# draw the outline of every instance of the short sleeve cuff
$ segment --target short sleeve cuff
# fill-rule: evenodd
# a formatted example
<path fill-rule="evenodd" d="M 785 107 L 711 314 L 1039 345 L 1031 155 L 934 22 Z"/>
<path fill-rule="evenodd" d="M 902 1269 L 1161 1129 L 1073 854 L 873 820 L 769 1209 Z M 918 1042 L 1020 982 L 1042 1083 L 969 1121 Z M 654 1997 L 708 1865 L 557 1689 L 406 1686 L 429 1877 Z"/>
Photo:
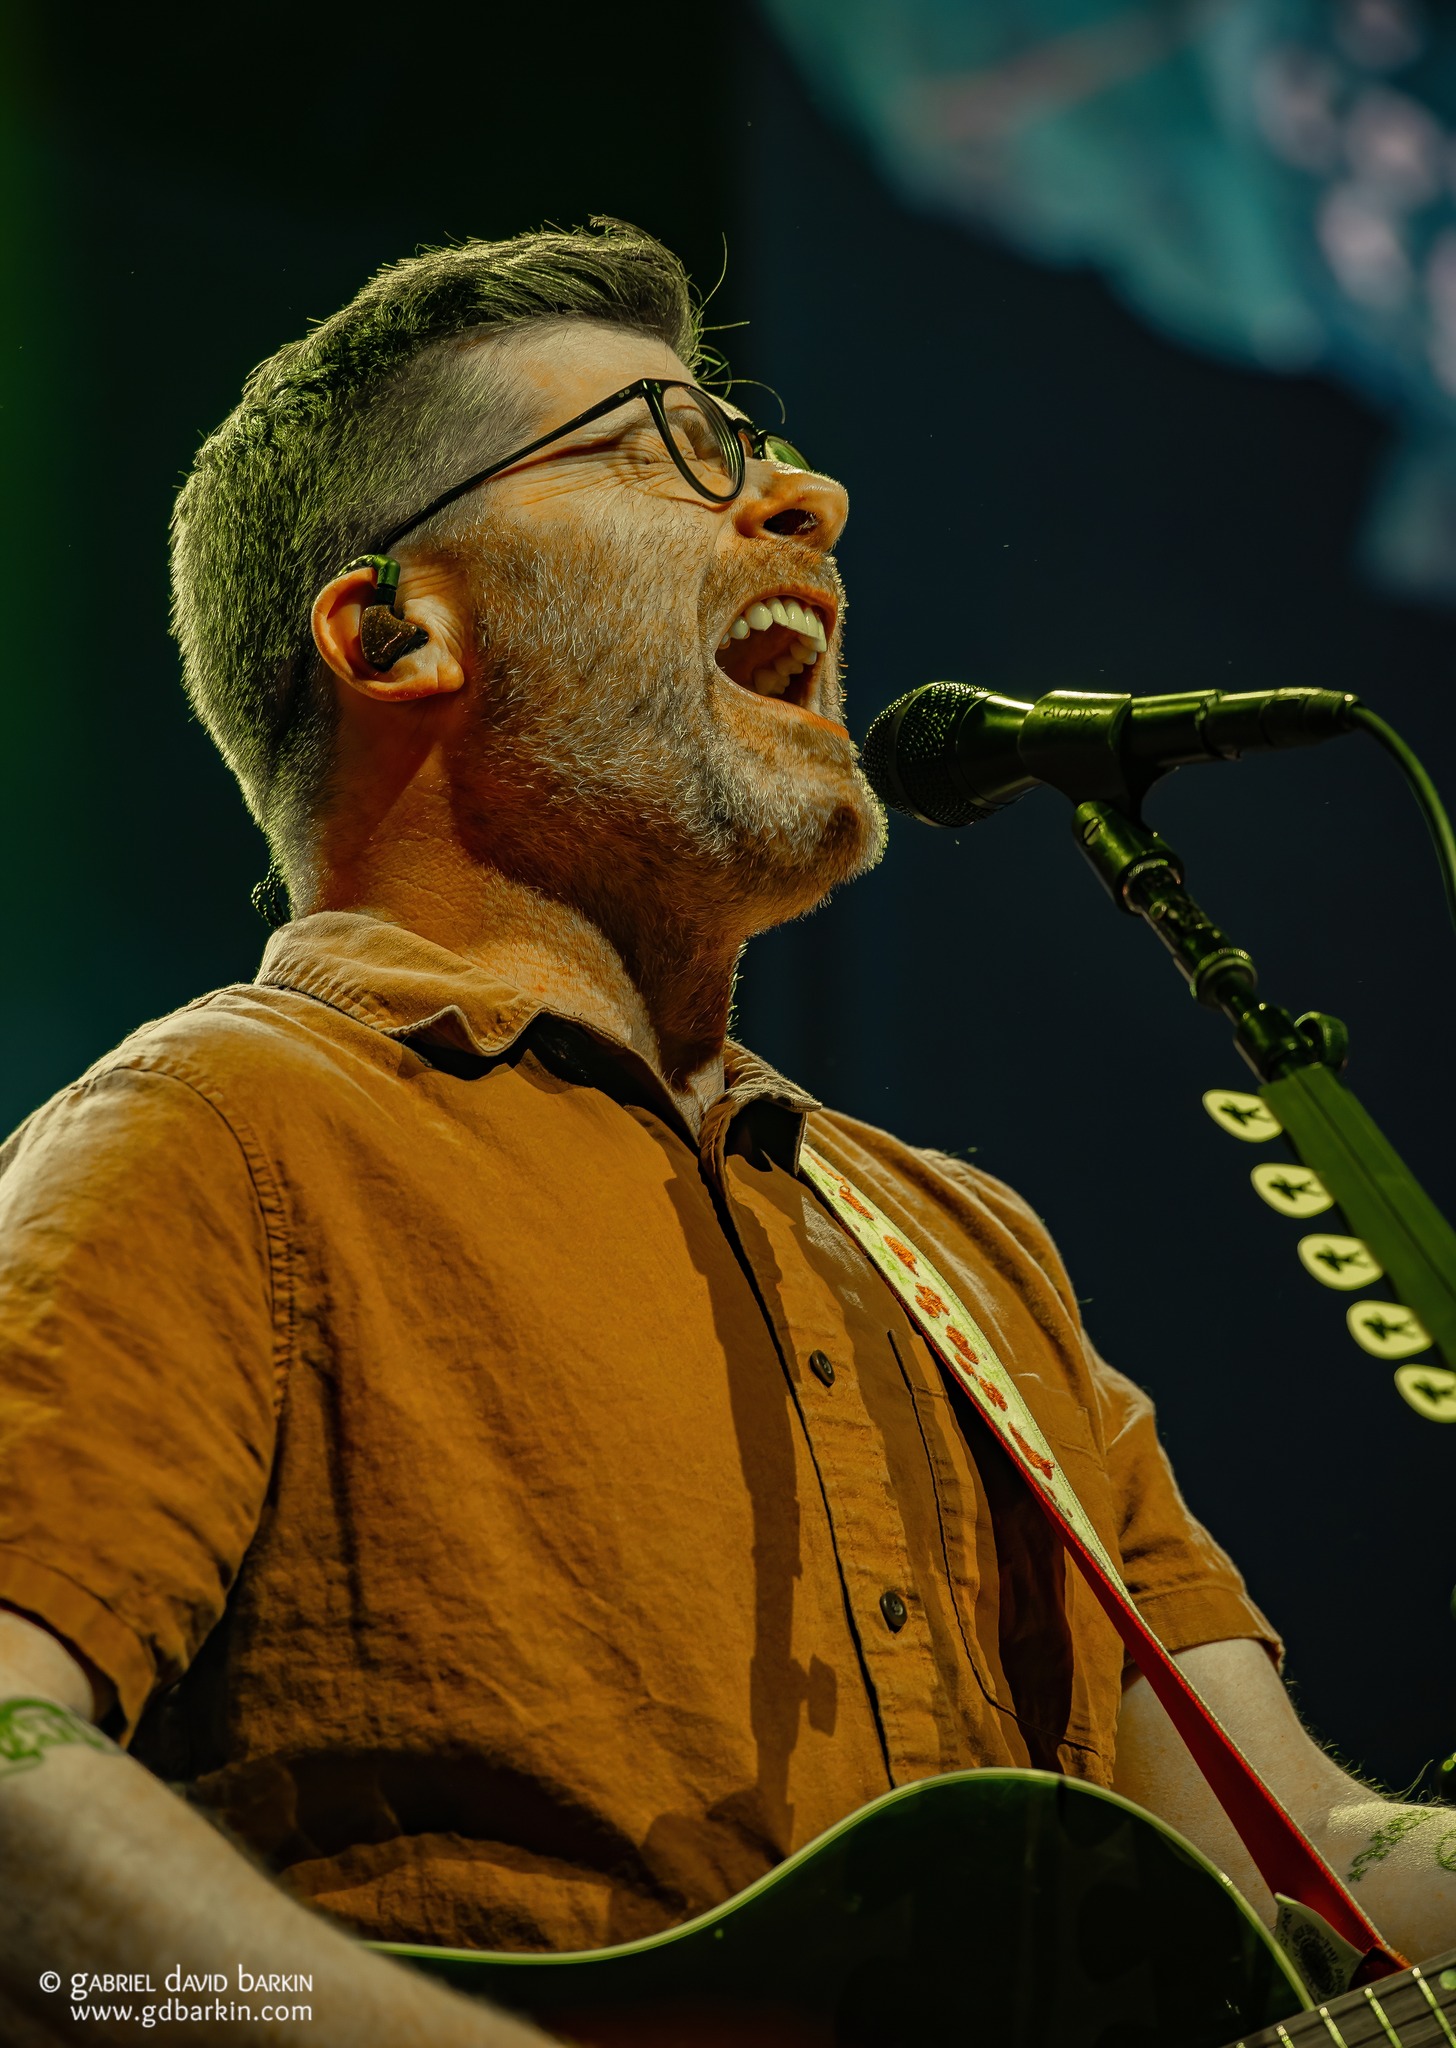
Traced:
<path fill-rule="evenodd" d="M 1212 1642 L 1234 1639 L 1255 1639 L 1264 1644 L 1277 1668 L 1282 1668 L 1284 1647 L 1280 1636 L 1258 1607 L 1240 1590 L 1203 1581 L 1140 1596 L 1137 1601 L 1138 1610 L 1171 1655 Z"/>
<path fill-rule="evenodd" d="M 0 1603 L 15 1608 L 51 1631 L 75 1652 L 89 1660 L 115 1686 L 122 1727 L 109 1729 L 123 1745 L 130 1739 L 156 1683 L 154 1662 L 139 1638 L 98 1599 L 61 1572 L 8 1550 L 0 1550 Z"/>

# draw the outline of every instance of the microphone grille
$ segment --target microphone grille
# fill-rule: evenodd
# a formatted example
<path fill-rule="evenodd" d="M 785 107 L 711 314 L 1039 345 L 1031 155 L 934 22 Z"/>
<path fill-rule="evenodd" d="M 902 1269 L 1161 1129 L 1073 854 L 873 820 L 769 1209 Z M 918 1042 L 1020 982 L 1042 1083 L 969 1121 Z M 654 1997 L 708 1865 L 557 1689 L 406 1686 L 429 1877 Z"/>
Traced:
<path fill-rule="evenodd" d="M 909 691 L 879 714 L 868 728 L 860 751 L 863 772 L 877 795 L 890 808 L 940 826 L 961 826 L 990 815 L 992 808 L 967 795 L 954 774 L 953 733 L 960 719 L 989 693 L 969 686 L 948 682 L 934 682 Z"/>

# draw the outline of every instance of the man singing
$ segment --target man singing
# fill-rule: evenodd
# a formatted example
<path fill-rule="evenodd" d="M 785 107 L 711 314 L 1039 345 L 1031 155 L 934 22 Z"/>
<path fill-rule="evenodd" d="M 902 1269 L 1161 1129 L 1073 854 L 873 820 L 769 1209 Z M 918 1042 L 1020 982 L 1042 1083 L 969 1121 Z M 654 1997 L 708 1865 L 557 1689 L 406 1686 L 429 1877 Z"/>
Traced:
<path fill-rule="evenodd" d="M 175 624 L 188 691 L 271 844 L 280 921 L 256 977 L 145 1026 L 18 1130 L 0 1157 L 0 1972 L 8 2042 L 106 2038 L 36 1986 L 39 1972 L 208 1973 L 246 1962 L 312 1977 L 312 2020 L 268 2022 L 256 2038 L 328 2048 L 485 2048 L 544 2037 L 360 1947 L 350 1936 L 502 1949 L 594 1948 L 665 1928 L 727 1898 L 886 1789 L 955 1768 L 1030 1764 L 1121 1790 L 1192 1837 L 1273 1918 L 1270 1896 L 1150 1693 L 1034 1502 L 969 1408 L 962 1414 L 915 1323 L 799 1171 L 805 1139 L 928 1251 L 993 1339 L 1148 1619 L 1279 1795 L 1392 1943 L 1419 1957 L 1456 1934 L 1456 1879 L 1430 1850 L 1432 1830 L 1348 1778 L 1301 1731 L 1277 1675 L 1275 1634 L 1177 1492 L 1144 1397 L 1091 1350 L 1053 1245 L 1021 1200 L 984 1173 L 828 1111 L 727 1038 L 736 962 L 753 934 L 803 914 L 877 861 L 885 828 L 842 721 L 841 488 L 703 386 L 697 314 L 678 261 L 642 232 L 608 223 L 426 253 L 382 271 L 351 304 L 262 365 L 198 458 L 174 517 Z"/>

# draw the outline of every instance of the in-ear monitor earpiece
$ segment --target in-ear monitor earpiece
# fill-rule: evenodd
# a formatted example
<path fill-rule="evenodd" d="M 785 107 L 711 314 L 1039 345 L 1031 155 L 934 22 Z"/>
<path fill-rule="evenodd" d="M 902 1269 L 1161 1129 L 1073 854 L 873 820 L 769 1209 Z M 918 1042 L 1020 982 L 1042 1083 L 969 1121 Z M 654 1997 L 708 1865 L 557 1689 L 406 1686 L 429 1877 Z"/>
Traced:
<path fill-rule="evenodd" d="M 428 641 L 427 630 L 406 620 L 399 609 L 397 594 L 401 567 L 396 560 L 384 555 L 370 554 L 357 557 L 345 565 L 344 573 L 365 568 L 373 569 L 379 601 L 364 609 L 360 623 L 360 645 L 366 659 L 376 671 L 388 671 L 401 657 Z"/>

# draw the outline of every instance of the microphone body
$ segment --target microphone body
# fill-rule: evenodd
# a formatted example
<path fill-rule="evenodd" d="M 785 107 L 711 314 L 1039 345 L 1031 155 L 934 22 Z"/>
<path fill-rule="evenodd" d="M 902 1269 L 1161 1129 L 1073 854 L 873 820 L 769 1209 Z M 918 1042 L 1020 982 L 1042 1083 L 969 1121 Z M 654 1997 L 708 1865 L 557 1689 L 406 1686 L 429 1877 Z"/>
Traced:
<path fill-rule="evenodd" d="M 873 789 L 888 806 L 938 826 L 962 826 L 991 816 L 1040 783 L 1057 788 L 1076 805 L 1093 799 L 1136 809 L 1152 782 L 1176 767 L 1196 762 L 1237 759 L 1245 753 L 1313 744 L 1354 729 L 1351 715 L 1361 703 L 1352 693 L 1305 689 L 1231 693 L 1215 691 L 1145 697 L 1054 691 L 1029 704 L 964 684 L 934 681 L 904 695 L 871 722 L 861 751 L 863 769 Z"/>

